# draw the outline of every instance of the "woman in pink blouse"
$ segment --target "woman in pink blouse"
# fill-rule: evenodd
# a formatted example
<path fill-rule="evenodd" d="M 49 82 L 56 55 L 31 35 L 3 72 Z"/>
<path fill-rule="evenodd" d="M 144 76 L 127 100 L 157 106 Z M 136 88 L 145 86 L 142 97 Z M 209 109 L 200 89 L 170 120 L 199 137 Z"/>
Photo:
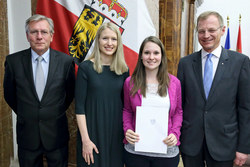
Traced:
<path fill-rule="evenodd" d="M 125 135 L 124 143 L 125 145 L 125 161 L 126 167 L 177 167 L 179 162 L 179 147 L 180 143 L 179 139 L 180 135 L 180 130 L 182 123 L 181 87 L 180 82 L 176 77 L 167 72 L 167 59 L 163 44 L 157 37 L 151 36 L 145 39 L 142 43 L 139 52 L 138 62 L 132 76 L 127 78 L 124 84 L 124 97 L 123 120 L 123 127 Z M 140 140 L 140 134 L 135 133 L 136 115 L 136 106 L 149 107 L 161 107 L 165 108 L 168 115 L 168 133 L 162 142 L 167 145 L 167 149 L 166 153 L 141 152 L 135 151 L 134 144 Z"/>

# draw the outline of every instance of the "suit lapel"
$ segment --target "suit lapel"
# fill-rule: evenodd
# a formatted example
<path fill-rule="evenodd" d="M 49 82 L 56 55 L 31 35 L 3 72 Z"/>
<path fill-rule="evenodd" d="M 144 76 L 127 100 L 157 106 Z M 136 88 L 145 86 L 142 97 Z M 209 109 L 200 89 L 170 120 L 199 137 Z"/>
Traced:
<path fill-rule="evenodd" d="M 218 63 L 217 69 L 214 77 L 210 92 L 208 98 L 213 95 L 214 91 L 215 91 L 216 87 L 219 83 L 225 71 L 225 70 L 229 63 L 228 64 L 229 57 L 226 50 L 223 48 L 222 47 L 222 51 L 220 59 Z"/>
<path fill-rule="evenodd" d="M 197 52 L 196 52 L 193 59 L 193 64 L 192 64 L 195 76 L 197 80 L 198 85 L 203 98 L 206 99 L 203 85 L 202 72 L 201 54 L 201 51 Z"/>
<path fill-rule="evenodd" d="M 31 49 L 27 49 L 22 58 L 22 62 L 24 69 L 25 74 L 23 75 L 26 75 L 27 80 L 28 80 L 30 85 L 29 86 L 31 89 L 35 97 L 36 96 L 38 98 L 35 87 L 33 73 L 31 58 Z"/>
<path fill-rule="evenodd" d="M 56 71 L 57 66 L 59 61 L 58 58 L 59 60 L 58 56 L 54 50 L 50 48 L 50 58 L 49 65 L 48 76 L 44 92 L 43 97 L 46 96 L 48 89 L 48 87 L 52 84 L 54 75 Z"/>

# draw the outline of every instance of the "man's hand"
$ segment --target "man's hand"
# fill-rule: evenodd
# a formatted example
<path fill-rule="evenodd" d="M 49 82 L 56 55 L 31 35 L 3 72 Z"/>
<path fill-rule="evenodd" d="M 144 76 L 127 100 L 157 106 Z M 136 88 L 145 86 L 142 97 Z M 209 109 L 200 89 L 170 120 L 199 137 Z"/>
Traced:
<path fill-rule="evenodd" d="M 242 166 L 244 164 L 245 164 L 246 161 L 248 157 L 248 154 L 240 153 L 241 152 L 236 152 L 236 157 L 234 161 L 235 165 Z"/>

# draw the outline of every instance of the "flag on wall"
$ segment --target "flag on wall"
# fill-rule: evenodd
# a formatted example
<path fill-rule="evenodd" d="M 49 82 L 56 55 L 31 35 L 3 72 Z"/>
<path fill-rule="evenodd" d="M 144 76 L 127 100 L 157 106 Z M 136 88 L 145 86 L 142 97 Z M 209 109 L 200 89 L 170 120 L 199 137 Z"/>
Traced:
<path fill-rule="evenodd" d="M 242 53 L 242 49 L 241 36 L 241 26 L 239 25 L 238 35 L 237 42 L 236 51 Z"/>
<path fill-rule="evenodd" d="M 225 44 L 225 49 L 230 49 L 231 48 L 230 45 L 230 33 L 229 28 L 228 26 L 227 33 Z"/>
<path fill-rule="evenodd" d="M 93 47 L 93 42 L 98 28 L 102 23 L 111 21 L 117 25 L 121 31 L 124 49 L 125 59 L 129 67 L 131 74 L 136 66 L 140 44 L 148 36 L 155 35 L 155 29 L 149 14 L 144 0 L 137 1 L 133 0 L 69 0 L 38 0 L 36 13 L 44 15 L 53 19 L 55 26 L 55 32 L 53 41 L 51 44 L 52 48 L 66 53 L 74 57 L 77 64 L 89 56 Z"/>

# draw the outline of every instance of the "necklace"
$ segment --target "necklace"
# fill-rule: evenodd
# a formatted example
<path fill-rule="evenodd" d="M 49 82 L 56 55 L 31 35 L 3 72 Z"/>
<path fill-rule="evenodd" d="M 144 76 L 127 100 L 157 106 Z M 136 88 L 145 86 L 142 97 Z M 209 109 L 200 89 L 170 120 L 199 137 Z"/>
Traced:
<path fill-rule="evenodd" d="M 147 84 L 147 90 L 146 88 L 147 93 L 152 94 L 157 94 L 158 90 L 158 84 Z"/>

